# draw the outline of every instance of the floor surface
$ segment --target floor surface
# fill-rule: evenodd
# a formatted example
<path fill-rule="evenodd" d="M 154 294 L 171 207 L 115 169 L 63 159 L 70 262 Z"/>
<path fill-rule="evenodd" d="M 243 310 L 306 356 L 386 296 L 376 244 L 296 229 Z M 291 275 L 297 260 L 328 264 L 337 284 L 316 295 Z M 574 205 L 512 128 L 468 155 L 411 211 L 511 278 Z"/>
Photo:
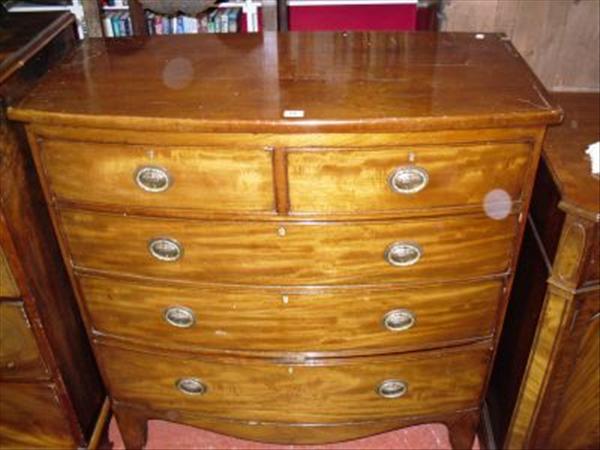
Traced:
<path fill-rule="evenodd" d="M 447 430 L 445 426 L 438 424 L 431 424 L 415 426 L 362 439 L 334 444 L 315 446 L 285 446 L 252 442 L 238 439 L 190 427 L 161 421 L 152 421 L 149 423 L 147 449 L 170 449 L 227 450 L 231 449 L 248 450 L 272 450 L 276 449 L 287 450 L 295 449 L 306 450 L 320 449 L 327 450 L 372 450 L 376 449 L 413 450 L 427 450 L 450 449 Z M 108 436 L 114 450 L 124 449 L 123 443 L 116 424 L 114 417 L 109 425 Z M 479 450 L 479 446 L 476 440 L 473 450 Z"/>

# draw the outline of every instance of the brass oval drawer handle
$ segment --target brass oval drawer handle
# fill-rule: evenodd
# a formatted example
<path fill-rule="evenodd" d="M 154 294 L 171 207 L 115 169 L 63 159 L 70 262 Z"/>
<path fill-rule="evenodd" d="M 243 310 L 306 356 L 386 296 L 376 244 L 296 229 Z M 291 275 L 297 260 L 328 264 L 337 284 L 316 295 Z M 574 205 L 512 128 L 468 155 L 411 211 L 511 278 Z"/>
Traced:
<path fill-rule="evenodd" d="M 135 174 L 135 182 L 143 191 L 154 193 L 158 193 L 166 191 L 171 186 L 171 178 L 167 171 L 161 167 L 151 166 L 143 166 L 138 169 Z"/>
<path fill-rule="evenodd" d="M 183 253 L 183 249 L 180 243 L 171 238 L 155 238 L 150 240 L 148 247 L 150 254 L 155 258 L 162 261 L 173 262 L 179 260 Z"/>
<path fill-rule="evenodd" d="M 400 398 L 406 394 L 408 390 L 408 385 L 406 382 L 399 380 L 392 379 L 383 381 L 378 387 L 377 390 L 378 395 L 383 398 L 390 399 Z"/>
<path fill-rule="evenodd" d="M 396 332 L 408 330 L 414 326 L 416 322 L 416 318 L 414 313 L 406 309 L 397 309 L 389 311 L 385 314 L 382 321 L 385 328 L 392 332 Z"/>
<path fill-rule="evenodd" d="M 189 308 L 182 306 L 171 306 L 164 311 L 163 316 L 164 319 L 169 325 L 180 328 L 190 328 L 195 324 L 196 320 L 194 312 Z"/>
<path fill-rule="evenodd" d="M 424 168 L 416 166 L 403 166 L 396 169 L 390 176 L 388 180 L 389 185 L 392 190 L 393 191 L 400 194 L 413 194 L 422 191 L 428 185 L 429 179 L 429 174 Z"/>
<path fill-rule="evenodd" d="M 385 259 L 390 265 L 397 266 L 410 266 L 416 264 L 421 259 L 423 252 L 421 246 L 413 242 L 397 242 L 390 245 L 386 250 L 384 255 Z"/>
<path fill-rule="evenodd" d="M 175 385 L 178 390 L 183 393 L 189 395 L 202 395 L 207 392 L 207 388 L 205 384 L 200 380 L 196 378 L 181 378 L 176 381 Z"/>

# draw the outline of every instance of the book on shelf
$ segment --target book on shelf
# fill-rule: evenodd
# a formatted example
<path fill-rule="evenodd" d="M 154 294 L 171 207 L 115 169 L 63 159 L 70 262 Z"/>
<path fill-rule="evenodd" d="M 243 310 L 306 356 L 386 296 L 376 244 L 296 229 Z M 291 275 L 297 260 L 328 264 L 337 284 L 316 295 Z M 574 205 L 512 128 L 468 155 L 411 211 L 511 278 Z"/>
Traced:
<path fill-rule="evenodd" d="M 103 30 L 106 37 L 125 37 L 133 35 L 133 28 L 131 19 L 128 12 L 112 12 L 112 11 L 104 14 L 102 21 Z"/>
<path fill-rule="evenodd" d="M 120 8 L 128 7 L 128 0 L 102 0 L 102 7 L 122 7 Z"/>
<path fill-rule="evenodd" d="M 196 17 L 183 14 L 171 15 L 164 15 L 148 10 L 145 11 L 145 21 L 147 30 L 149 35 L 193 34 L 200 33 L 236 33 L 242 29 L 241 25 L 242 15 L 241 8 L 237 7 L 230 8 L 211 8 L 199 14 Z"/>

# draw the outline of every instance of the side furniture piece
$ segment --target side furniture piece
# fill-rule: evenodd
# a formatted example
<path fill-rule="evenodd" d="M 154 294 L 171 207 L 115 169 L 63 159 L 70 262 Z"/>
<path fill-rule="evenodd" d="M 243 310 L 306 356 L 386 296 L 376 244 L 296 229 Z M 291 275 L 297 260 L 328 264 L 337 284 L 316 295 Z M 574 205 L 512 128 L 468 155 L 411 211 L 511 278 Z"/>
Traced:
<path fill-rule="evenodd" d="M 7 121 L 6 107 L 20 100 L 44 73 L 74 47 L 76 37 L 75 18 L 69 13 L 12 13 L 0 18 L 0 149 L 0 448 L 81 448 L 89 445 L 105 396 L 100 378 L 60 253 L 23 131 Z M 109 411 L 107 402 L 103 419 Z"/>
<path fill-rule="evenodd" d="M 543 159 L 535 184 L 529 221 L 511 300 L 487 399 L 492 439 L 499 448 L 527 448 L 594 449 L 600 446 L 600 179 L 590 173 L 590 162 L 584 152 L 588 145 L 600 140 L 600 94 L 560 93 L 555 97 L 565 111 L 564 124 L 549 129 L 543 152 Z"/>
<path fill-rule="evenodd" d="M 143 447 L 149 418 L 179 422 L 254 440 L 284 443 L 323 443 L 352 439 L 418 423 L 446 423 L 455 449 L 472 446 L 519 249 L 546 125 L 559 121 L 562 115 L 510 43 L 501 35 L 414 33 L 267 33 L 255 35 L 191 35 L 170 39 L 89 40 L 44 78 L 33 94 L 8 112 L 12 119 L 24 122 L 53 221 L 119 427 L 128 449 Z"/>
<path fill-rule="evenodd" d="M 75 16 L 77 29 L 79 38 L 83 40 L 86 30 L 86 21 L 85 12 L 87 0 L 76 0 L 38 1 L 3 0 L 6 9 L 11 13 L 19 14 L 22 13 L 31 13 L 35 14 L 46 13 L 69 12 Z"/>

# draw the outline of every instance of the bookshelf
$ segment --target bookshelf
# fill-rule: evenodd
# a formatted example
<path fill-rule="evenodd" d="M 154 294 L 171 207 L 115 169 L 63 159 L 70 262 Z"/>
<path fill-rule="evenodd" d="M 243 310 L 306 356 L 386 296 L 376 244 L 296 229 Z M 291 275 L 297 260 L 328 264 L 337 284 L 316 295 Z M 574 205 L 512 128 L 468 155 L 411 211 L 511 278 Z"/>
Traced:
<path fill-rule="evenodd" d="M 196 20 L 190 16 L 181 15 L 177 16 L 156 13 L 151 10 L 145 10 L 143 3 L 137 0 L 112 0 L 97 0 L 98 9 L 102 28 L 102 35 L 106 37 L 120 37 L 130 35 L 169 34 L 178 34 L 202 32 L 230 32 L 228 27 L 209 30 L 201 27 L 200 23 L 193 27 L 189 19 Z M 214 8 L 219 11 L 239 9 L 241 18 L 239 30 L 235 32 L 257 32 L 261 29 L 262 21 L 260 16 L 265 2 L 258 0 L 240 0 L 215 3 Z M 164 19 L 158 28 L 157 16 Z M 173 21 L 164 21 L 165 16 Z M 222 11 L 218 16 L 223 17 L 224 13 Z M 273 5 L 276 6 L 276 2 L 272 0 Z"/>

